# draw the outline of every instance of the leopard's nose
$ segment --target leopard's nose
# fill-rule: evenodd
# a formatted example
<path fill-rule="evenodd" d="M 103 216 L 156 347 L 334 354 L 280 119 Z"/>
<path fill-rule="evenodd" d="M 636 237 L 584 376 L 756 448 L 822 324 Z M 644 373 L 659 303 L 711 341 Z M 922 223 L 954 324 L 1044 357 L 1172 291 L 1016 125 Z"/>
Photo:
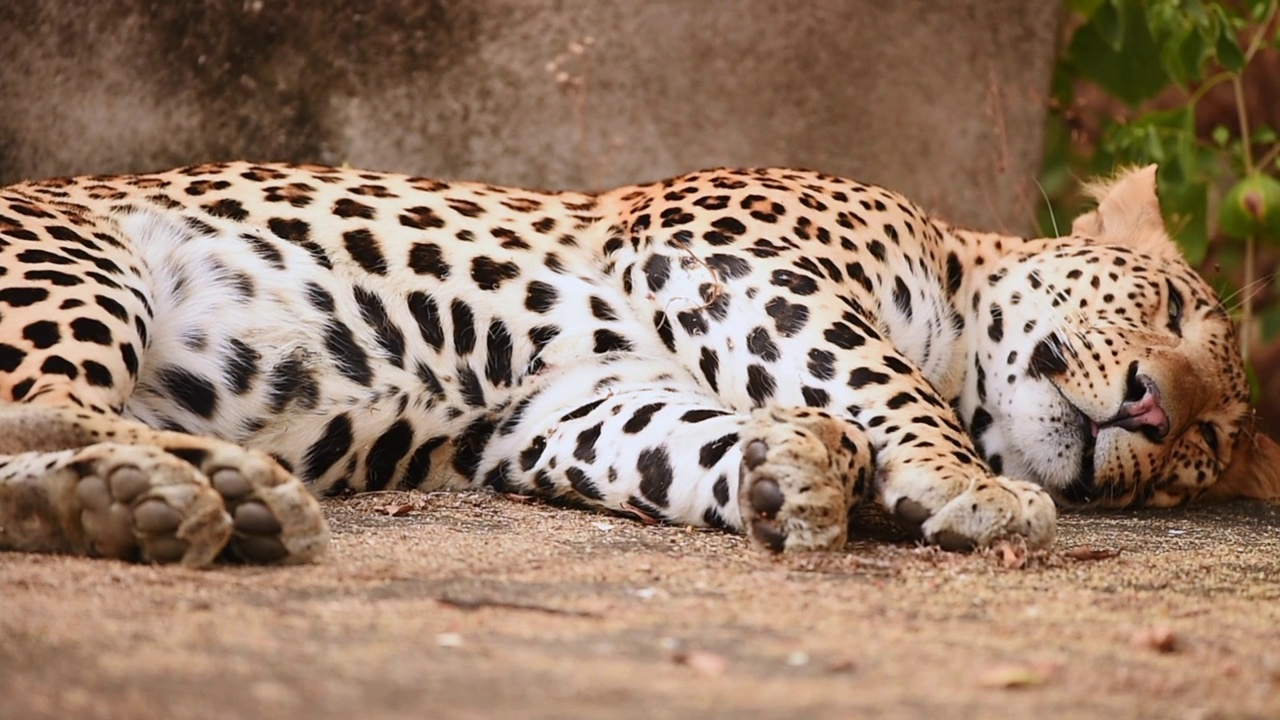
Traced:
<path fill-rule="evenodd" d="M 1100 427 L 1117 426 L 1133 432 L 1141 432 L 1154 442 L 1162 441 L 1168 434 L 1170 429 L 1170 420 L 1162 405 L 1160 388 L 1149 376 L 1137 372 L 1137 362 L 1131 364 L 1127 382 L 1125 398 L 1116 415 Z"/>

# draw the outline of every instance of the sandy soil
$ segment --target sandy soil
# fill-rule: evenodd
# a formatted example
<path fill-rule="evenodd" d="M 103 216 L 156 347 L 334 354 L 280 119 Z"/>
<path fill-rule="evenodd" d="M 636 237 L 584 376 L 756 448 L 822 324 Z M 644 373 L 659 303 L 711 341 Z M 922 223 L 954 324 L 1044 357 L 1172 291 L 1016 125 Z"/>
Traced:
<path fill-rule="evenodd" d="M 736 536 L 663 527 L 479 494 L 409 495 L 396 492 L 327 503 L 335 536 L 331 558 L 323 565 L 283 569 L 225 567 L 203 572 L 48 556 L 0 555 L 0 718 L 476 718 L 487 717 L 736 718 L 892 718 L 919 717 L 1280 718 L 1280 506 L 1245 504 L 1167 513 L 1066 516 L 1055 551 L 1030 557 L 1015 547 L 969 556 L 951 555 L 905 543 L 857 542 L 846 553 L 775 558 L 754 553 Z"/>

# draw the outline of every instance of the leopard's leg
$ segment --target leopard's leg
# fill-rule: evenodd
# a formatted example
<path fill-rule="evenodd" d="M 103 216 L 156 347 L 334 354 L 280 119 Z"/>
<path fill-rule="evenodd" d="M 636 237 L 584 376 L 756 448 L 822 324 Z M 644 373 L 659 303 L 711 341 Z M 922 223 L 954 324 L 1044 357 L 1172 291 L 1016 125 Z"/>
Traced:
<path fill-rule="evenodd" d="M 0 520 L 0 549 L 46 549 L 203 564 L 228 546 L 231 553 L 252 561 L 303 561 L 319 555 L 327 537 L 320 508 L 302 485 L 266 456 L 211 438 L 159 431 L 120 417 L 132 394 L 164 309 L 157 300 L 156 283 L 129 236 L 114 219 L 0 192 L 0 208 L 6 216 L 23 217 L 23 234 L 0 247 L 0 267 L 31 269 L 0 275 L 0 287 L 12 299 L 0 314 Z"/>
<path fill-rule="evenodd" d="M 206 565 L 224 551 L 249 562 L 304 562 L 320 557 L 327 543 L 327 530 L 318 504 L 302 484 L 266 455 L 209 438 L 155 430 L 117 417 L 37 404 L 5 404 L 0 406 L 0 467 L 0 549 L 65 552 L 196 565 Z"/>
<path fill-rule="evenodd" d="M 569 368 L 549 378 L 534 378 L 498 421 L 481 458 L 477 479 L 497 489 L 563 498 L 645 519 L 744 531 L 758 547 L 786 551 L 830 550 L 846 542 L 849 512 L 870 486 L 872 458 L 864 432 L 853 423 L 811 408 L 773 407 L 735 413 L 699 387 L 681 368 L 651 357 L 614 357 Z"/>
<path fill-rule="evenodd" d="M 949 406 L 912 361 L 897 348 L 873 310 L 877 299 L 850 294 L 858 288 L 810 274 L 799 280 L 795 269 L 814 265 L 811 259 L 794 253 L 765 261 L 749 255 L 733 259 L 722 247 L 705 247 L 692 242 L 678 244 L 678 254 L 655 242 L 635 259 L 617 257 L 618 264 L 629 263 L 632 287 L 647 287 L 651 292 L 633 294 L 642 318 L 659 309 L 658 331 L 691 376 L 702 379 L 728 407 L 813 405 L 863 426 L 875 452 L 875 491 L 886 510 L 919 529 L 925 541 L 958 550 L 988 545 L 1005 536 L 1021 535 L 1034 547 L 1053 543 L 1057 515 L 1049 495 L 1036 485 L 996 475 L 985 464 Z M 644 267 L 661 268 L 660 282 L 649 283 Z M 803 290 L 797 294 L 786 292 L 793 280 Z M 760 277 L 772 277 L 768 288 L 761 289 Z M 734 273 L 717 271 L 706 258 L 714 258 L 715 264 Z"/>

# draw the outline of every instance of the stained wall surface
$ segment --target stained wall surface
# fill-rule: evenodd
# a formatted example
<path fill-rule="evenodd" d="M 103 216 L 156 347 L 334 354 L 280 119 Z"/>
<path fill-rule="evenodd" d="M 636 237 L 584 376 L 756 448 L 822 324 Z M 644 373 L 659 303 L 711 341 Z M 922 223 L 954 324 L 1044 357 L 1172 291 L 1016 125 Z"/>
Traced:
<path fill-rule="evenodd" d="M 702 167 L 721 165 L 800 165 L 885 184 L 909 194 L 944 218 L 987 229 L 1027 230 L 1039 195 L 1034 186 L 1059 7 L 1049 0 L 372 0 L 24 0 L 0 6 L 0 182 L 48 175 L 138 171 L 200 161 L 237 158 L 303 160 L 542 187 L 587 189 L 659 178 Z"/>

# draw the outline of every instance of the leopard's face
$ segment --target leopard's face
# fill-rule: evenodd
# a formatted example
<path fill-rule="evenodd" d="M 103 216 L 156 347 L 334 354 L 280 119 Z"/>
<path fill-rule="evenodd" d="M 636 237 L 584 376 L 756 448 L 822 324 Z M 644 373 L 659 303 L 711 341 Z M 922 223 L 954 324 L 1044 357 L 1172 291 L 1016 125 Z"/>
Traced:
<path fill-rule="evenodd" d="M 979 300 L 975 378 L 971 384 L 979 406 L 966 418 L 987 457 L 1007 474 L 1037 481 L 1068 506 L 1177 505 L 1201 494 L 1218 480 L 1228 465 L 1248 413 L 1248 386 L 1230 320 L 1208 285 L 1177 255 L 1118 245 L 1098 245 L 1093 238 L 1077 236 L 1032 244 L 991 274 Z"/>

